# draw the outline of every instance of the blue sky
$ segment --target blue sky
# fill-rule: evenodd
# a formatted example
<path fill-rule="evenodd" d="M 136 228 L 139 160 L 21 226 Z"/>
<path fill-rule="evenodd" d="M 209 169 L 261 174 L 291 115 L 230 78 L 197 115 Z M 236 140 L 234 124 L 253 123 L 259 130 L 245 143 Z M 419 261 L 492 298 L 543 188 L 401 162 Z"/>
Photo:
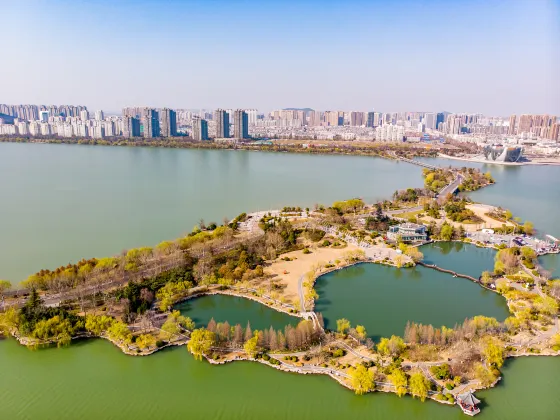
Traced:
<path fill-rule="evenodd" d="M 257 108 L 263 111 L 292 106 L 327 109 L 396 111 L 415 110 L 443 110 L 504 115 L 512 113 L 560 113 L 560 0 L 475 0 L 311 1 L 208 1 L 0 0 L 3 39 L 0 103 L 86 104 L 89 108 L 116 111 L 128 105 L 166 106 L 180 108 Z"/>

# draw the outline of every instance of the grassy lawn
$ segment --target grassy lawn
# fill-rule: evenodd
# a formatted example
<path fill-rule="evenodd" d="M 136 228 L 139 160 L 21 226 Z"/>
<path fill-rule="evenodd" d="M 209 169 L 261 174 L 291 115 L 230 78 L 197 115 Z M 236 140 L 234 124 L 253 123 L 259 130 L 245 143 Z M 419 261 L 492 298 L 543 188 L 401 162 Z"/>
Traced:
<path fill-rule="evenodd" d="M 402 213 L 394 214 L 395 217 L 404 218 L 402 219 L 416 218 L 416 216 L 424 212 L 423 210 L 418 210 L 420 211 L 406 212 Z"/>

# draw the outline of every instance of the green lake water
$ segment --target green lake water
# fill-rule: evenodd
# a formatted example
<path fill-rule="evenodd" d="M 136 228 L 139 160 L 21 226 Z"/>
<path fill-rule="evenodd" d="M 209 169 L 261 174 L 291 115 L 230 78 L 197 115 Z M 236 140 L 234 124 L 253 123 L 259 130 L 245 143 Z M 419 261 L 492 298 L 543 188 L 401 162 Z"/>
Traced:
<path fill-rule="evenodd" d="M 468 167 L 478 168 L 484 172 L 490 171 L 497 184 L 467 194 L 475 201 L 510 209 L 514 215 L 533 222 L 540 233 L 551 234 L 560 238 L 560 213 L 556 205 L 560 202 L 560 166 L 538 166 L 534 165 L 512 166 L 486 163 L 466 162 L 456 160 L 440 158 L 436 159 L 418 159 L 441 166 Z"/>
<path fill-rule="evenodd" d="M 560 278 L 560 254 L 550 254 L 544 255 L 539 257 L 539 261 L 542 266 L 547 270 L 551 272 L 552 278 L 556 279 Z"/>
<path fill-rule="evenodd" d="M 395 189 L 422 186 L 421 167 L 368 157 L 275 154 L 269 153 L 0 143 L 0 277 L 17 282 L 40 268 L 50 268 L 86 257 L 111 255 L 125 248 L 154 244 L 190 231 L 202 216 L 208 222 L 234 217 L 237 213 L 288 205 L 310 206 L 358 196 L 370 202 L 389 197 Z M 246 362 L 217 367 L 195 361 L 185 348 L 169 349 L 149 357 L 129 357 L 102 339 L 74 343 L 70 348 L 30 351 L 11 340 L 0 340 L 0 419 L 150 419 L 154 418 L 263 419 L 465 419 L 458 409 L 382 393 L 358 397 L 329 378 L 282 373 L 265 366 Z M 372 336 L 402 334 L 407 319 L 448 325 L 479 313 L 504 319 L 507 313 L 502 299 L 468 281 L 426 269 L 399 270 L 364 264 L 320 279 L 320 305 L 328 320 L 345 316 L 355 323 L 364 323 Z M 557 419 L 560 411 L 560 358 L 530 358 L 508 362 L 504 368 L 505 381 L 495 389 L 479 393 L 485 403 L 481 419 Z M 515 168 L 487 165 L 499 184 L 473 194 L 475 199 L 510 208 L 515 214 L 535 222 L 535 226 L 560 237 L 558 214 L 560 167 L 531 167 Z M 279 326 L 293 319 L 284 314 L 278 317 L 259 305 L 214 298 L 190 302 L 183 310 L 201 324 L 222 316 L 232 323 L 250 319 L 254 329 L 272 323 Z"/>
<path fill-rule="evenodd" d="M 222 366 L 212 366 L 206 362 L 196 362 L 184 347 L 169 349 L 148 357 L 127 357 L 108 342 L 101 340 L 82 341 L 66 349 L 27 350 L 12 340 L 0 341 L 0 361 L 2 372 L 0 383 L 0 419 L 136 419 L 274 419 L 393 419 L 460 420 L 466 418 L 457 407 L 443 406 L 433 402 L 422 403 L 409 397 L 399 398 L 392 394 L 378 393 L 358 397 L 328 377 L 284 373 L 256 363 L 240 362 Z M 560 359 L 546 358 L 526 358 L 505 364 L 506 381 L 496 388 L 477 394 L 486 402 L 480 419 L 528 420 L 556 420 L 560 407 L 557 390 L 560 385 Z"/>
<path fill-rule="evenodd" d="M 238 213 L 277 208 L 288 205 L 312 206 L 316 203 L 330 204 L 337 200 L 360 197 L 369 202 L 390 197 L 396 189 L 422 186 L 421 167 L 377 158 L 354 156 L 337 156 L 218 150 L 201 150 L 70 145 L 0 143 L 0 277 L 17 283 L 42 268 L 52 268 L 85 258 L 110 256 L 130 247 L 153 246 L 163 240 L 173 239 L 189 232 L 200 219 L 221 223 L 224 217 L 234 218 Z"/>
<path fill-rule="evenodd" d="M 509 315 L 505 299 L 496 293 L 486 290 L 469 280 L 420 266 L 414 268 L 402 269 L 365 262 L 343 270 L 338 270 L 322 276 L 317 280 L 316 287 L 319 297 L 315 310 L 323 314 L 326 328 L 336 330 L 336 319 L 346 318 L 354 325 L 364 325 L 370 337 L 377 341 L 381 337 L 396 335 L 403 335 L 407 321 L 411 321 L 438 326 L 453 327 L 455 323 L 462 323 L 465 318 L 480 315 L 494 317 L 502 321 Z"/>
<path fill-rule="evenodd" d="M 189 300 L 176 305 L 175 309 L 179 310 L 182 314 L 191 318 L 198 327 L 207 326 L 209 321 L 213 318 L 217 323 L 227 321 L 232 327 L 239 323 L 244 329 L 249 321 L 252 329 L 261 330 L 271 328 L 283 330 L 286 325 L 290 324 L 295 326 L 301 319 L 272 309 L 253 300 L 231 296 L 223 295 L 210 295 Z"/>
<path fill-rule="evenodd" d="M 418 247 L 424 256 L 423 262 L 427 264 L 435 264 L 439 267 L 452 270 L 456 272 L 477 278 L 481 275 L 483 271 L 493 271 L 496 251 L 491 249 L 478 247 L 474 245 L 461 242 L 437 242 Z"/>

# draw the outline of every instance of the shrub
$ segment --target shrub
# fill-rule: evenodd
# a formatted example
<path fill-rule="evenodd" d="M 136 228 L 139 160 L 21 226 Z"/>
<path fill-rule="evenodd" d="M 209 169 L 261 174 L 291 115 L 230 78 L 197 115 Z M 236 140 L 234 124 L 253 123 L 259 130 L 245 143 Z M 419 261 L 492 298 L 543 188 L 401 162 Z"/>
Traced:
<path fill-rule="evenodd" d="M 166 343 L 162 340 L 157 340 L 156 342 L 156 346 L 159 348 L 163 347 L 165 344 Z"/>
<path fill-rule="evenodd" d="M 265 353 L 265 354 L 262 355 L 263 360 L 268 361 L 271 359 L 269 355 Z"/>
<path fill-rule="evenodd" d="M 304 254 L 310 254 L 311 252 L 308 248 L 304 248 L 303 253 Z"/>
<path fill-rule="evenodd" d="M 347 353 L 344 350 L 339 348 L 332 352 L 332 356 L 336 358 L 341 357 L 342 357 Z"/>
<path fill-rule="evenodd" d="M 446 383 L 445 385 L 446 389 L 450 390 L 454 389 L 454 385 L 450 383 Z"/>

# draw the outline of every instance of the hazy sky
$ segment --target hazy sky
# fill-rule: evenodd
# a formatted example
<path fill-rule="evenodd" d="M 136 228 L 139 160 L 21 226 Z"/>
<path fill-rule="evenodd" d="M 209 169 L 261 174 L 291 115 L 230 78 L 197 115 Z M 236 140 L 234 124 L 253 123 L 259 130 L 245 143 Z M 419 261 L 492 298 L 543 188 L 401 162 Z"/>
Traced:
<path fill-rule="evenodd" d="M 440 110 L 506 115 L 512 113 L 560 113 L 560 0 L 407 0 L 339 0 L 259 1 L 217 0 L 195 1 L 135 0 L 0 0 L 0 19 L 3 37 L 0 70 L 0 103 L 65 104 L 83 104 L 94 110 L 117 111 L 128 105 L 165 106 L 179 108 L 256 108 L 263 111 L 286 107 L 309 107 L 323 109 L 396 111 L 413 110 Z"/>

